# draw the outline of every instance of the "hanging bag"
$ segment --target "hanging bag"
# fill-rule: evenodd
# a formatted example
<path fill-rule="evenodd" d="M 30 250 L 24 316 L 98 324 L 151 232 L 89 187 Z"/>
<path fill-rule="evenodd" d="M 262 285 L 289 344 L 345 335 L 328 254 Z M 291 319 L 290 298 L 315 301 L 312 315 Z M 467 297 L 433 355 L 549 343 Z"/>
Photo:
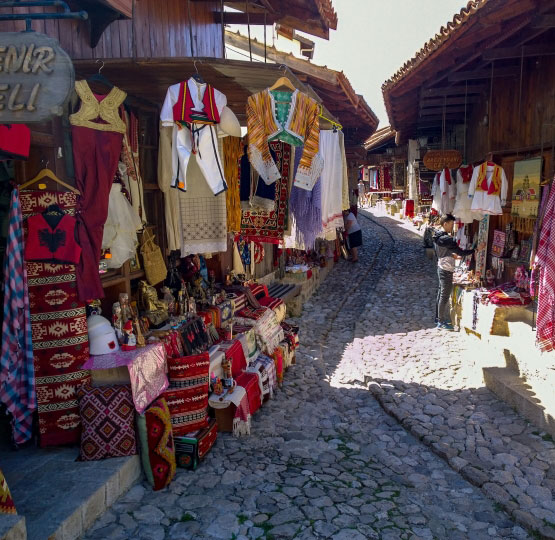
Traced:
<path fill-rule="evenodd" d="M 167 269 L 160 247 L 155 244 L 153 234 L 149 229 L 145 229 L 142 236 L 141 254 L 143 259 L 143 265 L 148 283 L 153 286 L 163 281 L 167 275 Z"/>

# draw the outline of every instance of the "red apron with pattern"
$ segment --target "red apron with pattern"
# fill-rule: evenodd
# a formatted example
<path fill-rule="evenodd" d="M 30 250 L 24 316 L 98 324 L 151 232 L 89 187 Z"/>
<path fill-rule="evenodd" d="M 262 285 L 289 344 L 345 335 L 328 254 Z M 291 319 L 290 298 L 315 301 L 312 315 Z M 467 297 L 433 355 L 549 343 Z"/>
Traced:
<path fill-rule="evenodd" d="M 28 276 L 28 283 L 39 422 L 39 438 L 41 447 L 75 443 L 79 443 L 81 427 L 76 389 L 84 383 L 90 382 L 90 371 L 80 369 L 89 357 L 89 348 L 85 304 L 79 300 L 77 291 L 75 265 L 67 264 L 61 265 L 28 261 L 26 265 Z M 70 215 L 74 215 L 78 197 L 71 192 L 21 191 L 20 196 L 23 218 L 42 213 L 50 204 L 56 204 Z"/>

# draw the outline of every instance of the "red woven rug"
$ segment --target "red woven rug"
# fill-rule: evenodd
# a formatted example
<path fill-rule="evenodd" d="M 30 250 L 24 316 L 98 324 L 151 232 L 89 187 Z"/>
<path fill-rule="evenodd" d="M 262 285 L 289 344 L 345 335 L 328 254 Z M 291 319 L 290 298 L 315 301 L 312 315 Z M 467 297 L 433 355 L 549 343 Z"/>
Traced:
<path fill-rule="evenodd" d="M 276 181 L 275 200 L 275 205 L 273 211 L 243 211 L 242 214 L 240 234 L 246 239 L 257 242 L 273 243 L 278 244 L 283 241 L 284 231 L 287 225 L 287 215 L 289 195 L 289 179 L 291 160 L 291 145 L 278 141 L 273 141 L 268 144 L 275 154 L 275 162 L 281 174 L 281 178 Z"/>
<path fill-rule="evenodd" d="M 38 410 L 40 446 L 46 446 L 79 443 L 81 427 L 76 389 L 90 380 L 90 372 L 80 369 L 89 357 L 88 336 L 85 305 L 78 300 L 74 265 L 55 265 L 46 263 L 28 262 L 27 267 Z M 20 195 L 23 218 L 42 212 L 51 204 L 57 204 L 69 214 L 74 214 L 77 198 L 72 192 L 22 191 Z"/>

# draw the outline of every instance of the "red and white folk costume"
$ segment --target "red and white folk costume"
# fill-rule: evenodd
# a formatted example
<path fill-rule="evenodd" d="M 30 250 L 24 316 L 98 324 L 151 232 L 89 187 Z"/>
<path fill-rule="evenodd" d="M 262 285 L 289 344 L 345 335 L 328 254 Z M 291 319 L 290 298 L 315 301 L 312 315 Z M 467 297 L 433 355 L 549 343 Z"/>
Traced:
<path fill-rule="evenodd" d="M 171 186 L 186 192 L 186 174 L 190 156 L 194 154 L 205 179 L 215 195 L 225 191 L 227 187 L 224 176 L 224 170 L 218 150 L 218 135 L 216 126 L 220 123 L 220 119 L 227 102 L 226 96 L 208 84 L 198 82 L 192 79 L 170 86 L 167 92 L 161 113 L 161 127 L 173 126 L 172 143 L 172 175 Z"/>
<path fill-rule="evenodd" d="M 469 191 L 470 183 L 474 169 L 472 165 L 466 165 L 459 168 L 456 175 L 457 181 L 457 192 L 455 206 L 452 213 L 463 223 L 471 223 L 475 219 L 480 220 L 483 214 L 471 211 L 472 199 L 469 195 Z"/>
<path fill-rule="evenodd" d="M 502 215 L 502 208 L 506 202 L 508 183 L 504 170 L 499 166 L 491 162 L 485 162 L 480 165 L 475 167 L 473 173 L 470 184 L 468 193 L 473 199 L 471 209 L 474 212 L 478 212 L 483 215 Z"/>

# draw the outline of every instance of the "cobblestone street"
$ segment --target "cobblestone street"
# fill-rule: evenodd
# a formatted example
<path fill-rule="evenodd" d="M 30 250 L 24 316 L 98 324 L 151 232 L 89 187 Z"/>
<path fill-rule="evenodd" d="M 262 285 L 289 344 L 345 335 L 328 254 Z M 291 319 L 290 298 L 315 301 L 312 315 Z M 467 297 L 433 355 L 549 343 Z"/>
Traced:
<path fill-rule="evenodd" d="M 433 318 L 436 289 L 435 263 L 425 256 L 420 236 L 398 221 L 364 212 L 369 217 L 359 217 L 365 238 L 358 265 L 341 261 L 306 305 L 299 323 L 301 344 L 295 365 L 287 371 L 282 390 L 253 417 L 251 436 L 239 439 L 223 433 L 206 459 L 195 472 L 179 470 L 173 483 L 163 491 L 153 492 L 146 482 L 135 486 L 115 503 L 88 532 L 87 539 L 203 540 L 292 539 L 330 538 L 334 540 L 390 539 L 439 539 L 532 538 L 527 530 L 534 529 L 542 537 L 555 538 L 555 444 L 484 388 L 479 371 L 472 368 L 472 343 L 462 334 L 436 331 Z"/>

